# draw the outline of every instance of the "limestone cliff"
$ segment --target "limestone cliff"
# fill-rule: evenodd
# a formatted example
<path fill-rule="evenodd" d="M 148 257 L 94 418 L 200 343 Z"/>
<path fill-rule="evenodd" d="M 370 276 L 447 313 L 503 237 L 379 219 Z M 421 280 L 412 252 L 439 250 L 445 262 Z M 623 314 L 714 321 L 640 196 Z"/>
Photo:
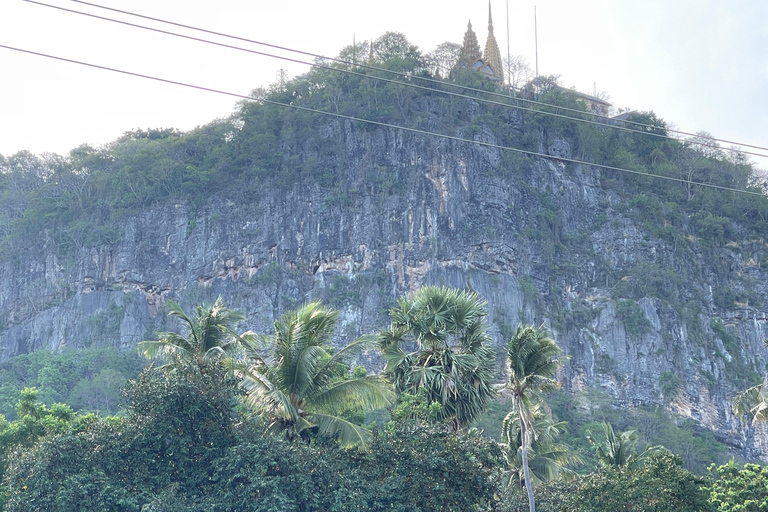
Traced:
<path fill-rule="evenodd" d="M 338 170 L 333 184 L 303 180 L 287 185 L 260 178 L 247 193 L 213 195 L 200 207 L 182 201 L 158 203 L 122 221 L 113 244 L 78 248 L 74 253 L 59 255 L 42 236 L 27 257 L 7 260 L 0 267 L 0 314 L 4 320 L 0 343 L 0 359 L 42 347 L 55 350 L 64 346 L 113 345 L 128 349 L 166 324 L 162 302 L 173 297 L 186 307 L 223 296 L 229 305 L 246 313 L 251 328 L 267 332 L 277 314 L 317 296 L 343 311 L 340 339 L 374 331 L 388 323 L 387 309 L 397 297 L 427 283 L 473 289 L 488 301 L 492 332 L 500 348 L 517 322 L 546 322 L 570 359 L 560 378 L 568 390 L 577 391 L 589 386 L 609 392 L 622 407 L 656 402 L 701 422 L 745 456 L 768 456 L 766 432 L 756 433 L 732 414 L 730 398 L 766 371 L 766 311 L 746 302 L 718 304 L 717 291 L 735 287 L 768 304 L 765 272 L 756 262 L 766 244 L 749 236 L 704 246 L 691 229 L 673 237 L 648 220 L 641 197 L 653 197 L 656 181 L 626 194 L 607 171 L 540 158 L 519 158 L 492 148 L 318 117 L 308 134 L 281 139 L 281 153 L 315 159 L 316 165 Z M 467 100 L 449 107 L 461 110 L 464 121 L 452 132 L 475 140 L 504 144 L 532 137 L 534 149 L 547 154 L 572 157 L 579 144 L 567 131 L 535 128 L 513 108 L 494 113 L 496 125 L 478 103 Z M 409 105 L 431 126 L 438 125 L 445 102 L 423 98 Z M 728 229 L 744 234 L 735 218 Z M 378 365 L 375 353 L 366 355 L 369 365 Z M 690 212 L 683 222 L 695 223 Z"/>

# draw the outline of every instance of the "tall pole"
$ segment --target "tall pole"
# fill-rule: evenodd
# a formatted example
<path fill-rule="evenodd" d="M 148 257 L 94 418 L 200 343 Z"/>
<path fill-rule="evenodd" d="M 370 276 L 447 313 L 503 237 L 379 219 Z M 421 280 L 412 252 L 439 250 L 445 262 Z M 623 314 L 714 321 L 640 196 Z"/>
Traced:
<path fill-rule="evenodd" d="M 538 42 L 537 29 L 537 25 L 536 6 L 534 6 L 534 13 L 535 35 L 535 69 L 536 77 L 540 76 L 539 75 L 538 70 Z"/>
<path fill-rule="evenodd" d="M 507 39 L 507 78 L 508 78 L 507 82 L 511 96 L 512 85 L 510 64 L 511 66 L 510 49 L 510 42 L 509 19 L 509 13 L 508 0 L 506 0 L 506 17 Z"/>

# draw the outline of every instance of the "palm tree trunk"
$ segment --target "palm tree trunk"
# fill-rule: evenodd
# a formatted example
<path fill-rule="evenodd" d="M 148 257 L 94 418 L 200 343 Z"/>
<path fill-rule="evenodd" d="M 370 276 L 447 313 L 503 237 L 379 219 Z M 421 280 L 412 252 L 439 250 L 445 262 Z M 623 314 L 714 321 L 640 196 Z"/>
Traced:
<path fill-rule="evenodd" d="M 523 473 L 529 502 L 530 512 L 536 512 L 535 503 L 533 491 L 533 487 L 528 466 L 528 449 L 530 444 L 529 439 L 529 433 L 524 416 L 522 400 L 518 405 L 518 411 L 520 420 L 521 438 L 522 448 L 521 452 L 522 458 Z"/>

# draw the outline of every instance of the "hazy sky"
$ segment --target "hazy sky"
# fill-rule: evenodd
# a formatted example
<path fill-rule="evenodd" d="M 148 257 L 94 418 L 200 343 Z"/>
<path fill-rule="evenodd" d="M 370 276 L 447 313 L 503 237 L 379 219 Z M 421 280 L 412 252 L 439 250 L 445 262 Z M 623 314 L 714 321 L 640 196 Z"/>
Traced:
<path fill-rule="evenodd" d="M 562 74 L 561 84 L 587 92 L 606 91 L 615 106 L 653 111 L 679 129 L 692 132 L 706 130 L 717 137 L 768 147 L 768 0 L 509 0 L 510 51 L 534 64 L 534 4 L 537 8 L 540 74 Z M 186 130 L 232 112 L 236 99 L 54 61 L 0 48 L 0 154 L 8 156 L 20 150 L 63 153 L 82 143 L 101 145 L 134 128 L 175 127 Z M 484 1 L 423 0 L 367 2 L 346 0 L 215 0 L 92 0 L 96 3 L 240 36 L 332 56 L 355 37 L 359 41 L 377 37 L 389 30 L 401 31 L 425 53 L 446 40 L 461 43 L 469 18 L 483 47 L 487 33 L 488 2 Z M 95 20 L 18 0 L 0 0 L 0 44 L 46 53 L 243 94 L 275 80 L 281 61 Z M 506 56 L 506 1 L 493 0 L 494 27 L 502 52 Z M 48 0 L 51 4 L 141 23 L 149 23 L 64 0 Z M 305 72 L 307 67 L 283 62 L 291 77 Z M 768 166 L 768 159 L 755 159 L 762 168 Z"/>

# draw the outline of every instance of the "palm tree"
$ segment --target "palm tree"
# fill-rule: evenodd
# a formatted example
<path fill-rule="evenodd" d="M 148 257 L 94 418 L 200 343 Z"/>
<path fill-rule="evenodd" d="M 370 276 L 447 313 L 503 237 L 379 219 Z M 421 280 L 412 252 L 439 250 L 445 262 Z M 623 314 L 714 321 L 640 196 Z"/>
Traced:
<path fill-rule="evenodd" d="M 753 418 L 753 422 L 764 422 L 768 421 L 768 376 L 766 376 L 762 383 L 748 389 L 736 397 L 735 404 L 735 410 L 738 415 L 745 415 L 750 414 Z M 768 348 L 768 339 L 766 339 L 763 344 Z"/>
<path fill-rule="evenodd" d="M 328 343 L 337 326 L 338 312 L 322 306 L 319 302 L 311 302 L 295 310 L 286 312 L 275 324 L 275 335 L 257 335 L 244 341 L 247 363 L 235 367 L 241 375 L 247 402 L 267 421 L 267 432 L 283 431 L 289 440 L 308 437 L 311 433 L 336 436 L 343 446 L 365 446 L 369 436 L 369 431 L 344 418 L 349 414 L 383 408 L 390 404 L 392 393 L 384 381 L 375 376 L 349 377 L 348 358 L 361 351 L 374 339 L 370 336 L 362 337 L 340 350 L 333 352 Z M 264 358 L 260 352 L 262 346 L 269 347 L 270 354 Z"/>
<path fill-rule="evenodd" d="M 530 472 L 535 479 L 548 482 L 564 476 L 569 477 L 576 474 L 566 467 L 569 465 L 581 463 L 581 457 L 573 452 L 568 446 L 557 442 L 559 435 L 567 429 L 567 421 L 556 422 L 548 415 L 544 413 L 540 404 L 535 404 L 531 410 L 531 415 L 534 421 L 534 430 L 537 434 L 528 450 L 528 460 Z M 522 456 L 522 440 L 520 416 L 514 409 L 503 420 L 501 436 L 501 444 L 502 450 L 508 470 L 507 475 L 506 488 L 516 481 L 522 486 L 526 480 L 523 475 Z"/>
<path fill-rule="evenodd" d="M 142 341 L 138 345 L 139 352 L 149 359 L 159 358 L 167 363 L 160 368 L 166 371 L 172 371 L 182 366 L 187 367 L 195 365 L 199 368 L 230 355 L 238 348 L 238 342 L 251 336 L 250 332 L 236 334 L 235 329 L 238 323 L 245 319 L 243 315 L 226 307 L 220 295 L 213 304 L 197 306 L 194 317 L 188 316 L 176 302 L 171 300 L 164 303 L 169 310 L 169 315 L 179 319 L 187 333 L 183 335 L 173 332 L 163 332 L 158 334 L 159 339 Z"/>
<path fill-rule="evenodd" d="M 437 402 L 441 407 L 436 420 L 446 422 L 455 431 L 468 425 L 485 409 L 488 401 L 494 394 L 493 385 L 495 356 L 490 346 L 491 339 L 486 331 L 485 304 L 475 293 L 442 287 L 424 286 L 411 298 L 401 298 L 397 306 L 390 310 L 391 320 L 390 328 L 379 335 L 379 345 L 386 362 L 385 374 L 393 384 L 398 396 L 405 394 L 426 396 L 427 405 Z"/>
<path fill-rule="evenodd" d="M 529 468 L 529 451 L 536 436 L 534 412 L 536 403 L 541 401 L 540 393 L 557 389 L 560 385 L 554 376 L 562 363 L 561 350 L 543 327 L 527 326 L 519 325 L 515 333 L 507 344 L 510 371 L 509 386 L 512 392 L 514 410 L 517 414 L 520 434 L 520 458 L 531 512 L 535 512 L 535 504 L 533 492 L 533 484 Z"/>
<path fill-rule="evenodd" d="M 590 432 L 587 433 L 587 438 L 591 445 L 595 447 L 597 456 L 600 463 L 606 467 L 617 468 L 621 467 L 636 468 L 645 458 L 664 449 L 658 446 L 647 447 L 641 452 L 637 453 L 637 447 L 639 440 L 639 435 L 636 429 L 622 432 L 616 435 L 610 423 L 603 423 L 604 435 L 604 440 L 596 440 Z"/>
<path fill-rule="evenodd" d="M 754 423 L 768 421 L 768 377 L 765 377 L 762 383 L 748 389 L 736 397 L 735 404 L 736 413 L 741 416 L 748 414 L 752 416 Z M 768 342 L 765 344 L 768 346 Z"/>

